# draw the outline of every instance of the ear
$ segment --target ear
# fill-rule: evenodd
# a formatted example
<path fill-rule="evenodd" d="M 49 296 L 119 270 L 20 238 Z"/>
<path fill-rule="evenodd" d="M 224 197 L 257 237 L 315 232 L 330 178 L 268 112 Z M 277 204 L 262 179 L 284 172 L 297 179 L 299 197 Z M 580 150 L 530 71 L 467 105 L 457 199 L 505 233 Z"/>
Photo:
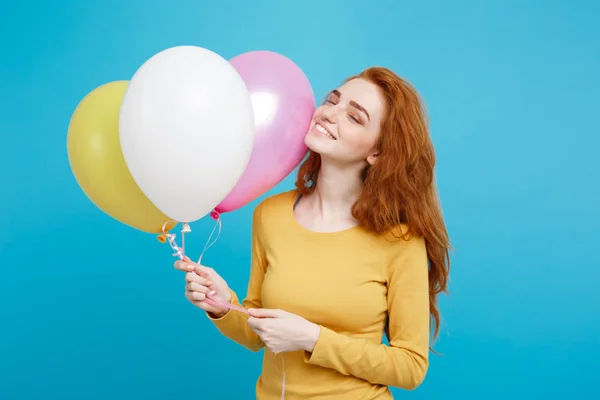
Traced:
<path fill-rule="evenodd" d="M 377 161 L 379 156 L 379 152 L 377 151 L 367 156 L 366 162 L 367 161 L 369 165 L 374 165 Z"/>

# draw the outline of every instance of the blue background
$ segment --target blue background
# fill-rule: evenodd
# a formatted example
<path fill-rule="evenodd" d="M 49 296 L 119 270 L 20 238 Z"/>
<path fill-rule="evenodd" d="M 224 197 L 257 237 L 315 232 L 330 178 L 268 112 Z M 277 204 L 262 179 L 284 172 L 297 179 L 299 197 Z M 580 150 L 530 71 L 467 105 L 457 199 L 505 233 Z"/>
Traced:
<path fill-rule="evenodd" d="M 444 323 L 436 348 L 445 356 L 433 356 L 426 382 L 415 392 L 394 391 L 396 397 L 417 399 L 592 398 L 600 395 L 597 380 L 600 353 L 599 234 L 599 140 L 600 3 L 590 1 L 375 1 L 197 1 L 64 1 L 24 1 L 4 3 L 0 15 L 0 138 L 2 182 L 0 208 L 0 399 L 152 399 L 183 398 L 252 399 L 262 358 L 221 337 L 201 312 L 185 301 L 183 275 L 172 268 L 171 250 L 154 238 L 121 225 L 97 210 L 78 187 L 67 165 L 66 136 L 69 119 L 78 102 L 91 90 L 106 82 L 129 78 L 146 59 L 169 46 L 190 44 L 206 47 L 228 58 L 250 50 L 267 49 L 289 56 L 306 72 L 319 98 L 349 75 L 375 64 L 390 67 L 416 85 L 427 103 L 438 160 L 438 181 L 454 251 L 450 295 L 441 299 Z M 248 275 L 250 223 L 254 203 L 224 216 L 224 233 L 205 258 L 243 296 Z M 188 247 L 200 251 L 213 225 L 209 219 L 194 224 Z M 292 188 L 291 176 L 267 194 Z"/>

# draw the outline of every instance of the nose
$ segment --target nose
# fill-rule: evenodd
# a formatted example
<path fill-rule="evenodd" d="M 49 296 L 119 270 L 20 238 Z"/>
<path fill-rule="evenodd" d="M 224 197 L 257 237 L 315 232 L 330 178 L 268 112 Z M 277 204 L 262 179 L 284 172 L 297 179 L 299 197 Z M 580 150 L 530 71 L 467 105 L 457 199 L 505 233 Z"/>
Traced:
<path fill-rule="evenodd" d="M 337 122 L 337 114 L 335 108 L 335 106 L 328 106 L 323 109 L 322 114 L 323 119 L 327 121 L 328 122 L 333 123 Z"/>

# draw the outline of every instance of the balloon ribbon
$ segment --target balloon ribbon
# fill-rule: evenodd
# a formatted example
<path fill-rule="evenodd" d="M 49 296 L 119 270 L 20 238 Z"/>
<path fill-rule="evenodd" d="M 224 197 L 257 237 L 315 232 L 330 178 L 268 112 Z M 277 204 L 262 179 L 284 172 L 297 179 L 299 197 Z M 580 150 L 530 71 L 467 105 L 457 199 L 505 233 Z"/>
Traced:
<path fill-rule="evenodd" d="M 177 257 L 181 260 L 185 260 L 185 233 L 191 231 L 187 223 L 183 224 L 181 232 L 182 240 L 182 244 L 181 249 L 176 242 L 176 235 L 172 233 L 167 233 L 166 228 L 169 223 L 174 221 L 169 221 L 163 225 L 162 229 L 163 233 L 174 252 L 173 256 Z M 206 243 L 197 263 L 197 264 L 201 265 L 201 261 L 204 254 L 219 238 L 222 228 L 222 224 L 220 214 L 213 210 L 210 214 L 211 218 L 215 219 L 216 223 Z M 217 298 L 217 291 L 211 290 L 206 295 L 204 302 L 214 307 L 218 307 L 241 312 L 247 315 L 250 315 L 246 309 Z M 285 396 L 285 383 L 286 379 L 284 357 L 282 353 L 282 387 L 281 400 L 284 400 Z M 218 228 L 217 235 L 214 240 L 215 241 L 210 242 L 217 228 Z M 274 357 L 278 357 L 276 353 Z"/>
<path fill-rule="evenodd" d="M 189 225 L 185 224 L 184 223 L 181 231 L 182 239 L 182 245 L 180 249 L 176 242 L 176 235 L 172 233 L 167 233 L 165 230 L 168 223 L 163 224 L 163 233 L 174 252 L 173 256 L 177 257 L 181 260 L 185 260 L 185 233 L 190 232 Z M 217 297 L 217 291 L 211 290 L 206 295 L 206 297 L 203 301 L 208 304 L 213 306 L 241 312 L 247 315 L 250 313 L 246 309 L 224 301 Z M 216 223 L 203 250 L 197 263 L 201 265 L 201 261 L 204 254 L 218 239 L 220 235 L 222 227 L 220 216 L 214 212 L 211 213 L 211 217 L 216 218 Z M 210 244 L 210 240 L 218 227 L 217 237 Z"/>

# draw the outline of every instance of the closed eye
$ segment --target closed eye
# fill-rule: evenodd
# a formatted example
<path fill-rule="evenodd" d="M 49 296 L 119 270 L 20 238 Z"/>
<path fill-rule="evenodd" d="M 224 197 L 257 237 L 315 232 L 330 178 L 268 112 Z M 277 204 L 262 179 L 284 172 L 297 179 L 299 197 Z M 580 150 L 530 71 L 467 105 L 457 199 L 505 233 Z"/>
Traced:
<path fill-rule="evenodd" d="M 362 125 L 362 121 L 358 118 L 355 116 L 351 114 L 348 115 L 348 116 L 350 120 L 352 120 L 354 122 Z"/>

